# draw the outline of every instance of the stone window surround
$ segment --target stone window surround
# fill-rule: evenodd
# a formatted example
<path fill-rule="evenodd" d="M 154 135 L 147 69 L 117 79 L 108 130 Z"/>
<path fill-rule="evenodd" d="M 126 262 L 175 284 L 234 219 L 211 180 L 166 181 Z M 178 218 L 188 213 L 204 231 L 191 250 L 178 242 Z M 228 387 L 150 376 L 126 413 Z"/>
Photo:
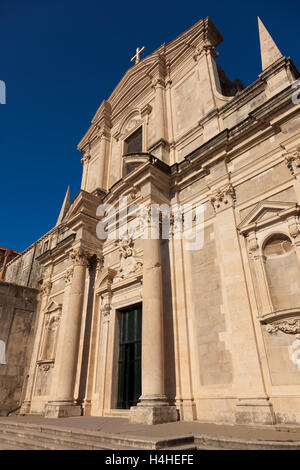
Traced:
<path fill-rule="evenodd" d="M 248 255 L 250 260 L 253 264 L 257 281 L 257 295 L 259 296 L 261 305 L 259 309 L 258 318 L 262 324 L 270 323 L 278 319 L 291 317 L 300 316 L 300 307 L 291 309 L 277 310 L 273 306 L 270 293 L 265 266 L 266 258 L 264 252 L 264 248 L 266 244 L 274 235 L 279 234 L 287 236 L 294 247 L 298 262 L 300 265 L 300 219 L 299 221 L 300 207 L 294 203 L 281 203 L 268 201 L 264 206 L 278 206 L 278 211 L 276 215 L 264 220 L 253 222 L 251 220 L 251 214 L 239 225 L 238 230 L 246 238 Z M 260 205 L 262 210 L 265 203 L 259 203 L 256 207 Z M 255 213 L 255 208 L 251 213 Z"/>

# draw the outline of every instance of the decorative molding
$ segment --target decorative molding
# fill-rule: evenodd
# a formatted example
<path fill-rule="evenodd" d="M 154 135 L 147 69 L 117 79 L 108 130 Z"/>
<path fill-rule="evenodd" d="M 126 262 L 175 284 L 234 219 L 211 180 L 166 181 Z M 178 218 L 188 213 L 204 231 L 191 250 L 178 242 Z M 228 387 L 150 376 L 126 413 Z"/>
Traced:
<path fill-rule="evenodd" d="M 149 104 L 147 104 L 141 108 L 140 113 L 142 118 L 143 118 L 148 115 L 152 112 L 152 106 Z"/>
<path fill-rule="evenodd" d="M 73 267 L 72 267 L 68 269 L 67 270 L 64 275 L 64 280 L 66 285 L 69 285 L 71 283 L 73 275 Z"/>
<path fill-rule="evenodd" d="M 268 333 L 273 334 L 277 333 L 278 331 L 282 331 L 283 333 L 290 334 L 299 334 L 300 332 L 300 319 L 294 319 L 296 318 L 293 319 L 283 320 L 267 325 L 266 330 Z"/>
<path fill-rule="evenodd" d="M 74 266 L 83 266 L 88 267 L 89 259 L 91 256 L 91 254 L 87 251 L 85 250 L 81 247 L 77 248 L 76 248 L 70 253 L 70 257 L 74 264 Z"/>
<path fill-rule="evenodd" d="M 290 225 L 294 225 L 296 220 L 295 216 L 297 216 L 300 212 L 300 208 L 297 203 L 293 202 L 265 201 L 260 201 L 242 221 L 238 226 L 238 230 L 245 236 L 249 233 L 285 220 L 289 220 Z M 270 217 L 264 217 L 268 212 Z M 295 231 L 295 226 L 291 229 Z"/>
<path fill-rule="evenodd" d="M 219 189 L 214 193 L 212 195 L 210 198 L 210 202 L 211 202 L 216 212 L 218 212 L 231 206 L 235 201 L 235 191 L 232 185 L 233 184 L 229 184 L 223 188 Z"/>
<path fill-rule="evenodd" d="M 89 152 L 90 151 L 86 151 L 83 156 L 81 160 L 81 163 L 84 165 L 89 162 L 90 158 L 91 160 L 91 156 Z"/>
<path fill-rule="evenodd" d="M 43 280 L 43 282 L 41 288 L 42 294 L 46 296 L 50 295 L 52 287 L 52 282 L 49 280 Z"/>
<path fill-rule="evenodd" d="M 251 233 L 247 238 L 247 242 L 248 250 L 249 254 L 252 255 L 258 250 L 259 246 L 257 238 L 255 233 Z"/>
<path fill-rule="evenodd" d="M 286 152 L 281 155 L 285 158 L 285 162 L 287 166 L 291 172 L 291 173 L 294 177 L 297 171 L 300 167 L 300 146 L 299 146 L 292 152 Z"/>
<path fill-rule="evenodd" d="M 122 280 L 128 275 L 137 271 L 141 269 L 143 265 L 142 261 L 136 257 L 134 247 L 134 243 L 132 237 L 128 237 L 121 239 L 114 243 L 119 247 L 120 257 L 120 268 L 118 273 L 115 279 L 117 281 Z"/>
<path fill-rule="evenodd" d="M 109 303 L 105 303 L 102 307 L 101 305 L 100 311 L 101 315 L 105 317 L 108 317 L 109 316 L 111 311 L 111 307 Z"/>
<path fill-rule="evenodd" d="M 53 331 L 57 330 L 58 327 L 60 322 L 61 315 L 58 315 L 48 314 L 49 318 L 47 318 L 45 325 L 48 329 Z"/>

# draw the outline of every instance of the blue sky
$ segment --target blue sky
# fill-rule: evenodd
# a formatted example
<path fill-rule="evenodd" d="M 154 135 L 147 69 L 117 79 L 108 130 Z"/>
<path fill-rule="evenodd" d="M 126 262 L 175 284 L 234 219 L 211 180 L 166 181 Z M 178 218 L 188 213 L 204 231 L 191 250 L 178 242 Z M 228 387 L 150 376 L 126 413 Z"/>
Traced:
<path fill-rule="evenodd" d="M 75 147 L 87 129 L 94 114 L 103 99 L 107 98 L 131 63 L 130 58 L 134 55 L 136 47 L 146 45 L 148 55 L 163 43 L 168 42 L 202 18 L 209 16 L 226 39 L 218 49 L 220 53 L 218 62 L 231 79 L 240 78 L 246 86 L 255 81 L 261 71 L 257 23 L 257 14 L 261 17 L 283 54 L 291 57 L 300 69 L 299 24 L 300 3 L 295 1 L 226 1 L 216 0 L 208 2 L 194 0 L 176 1 L 118 1 L 104 2 L 97 0 L 0 0 L 0 29 L 1 51 L 0 79 L 5 81 L 7 89 L 7 105 L 0 105 L 0 153 L 1 159 L 0 182 L 1 215 L 0 230 L 0 245 L 18 250 L 23 250 L 51 228 L 55 223 L 68 185 L 71 184 L 71 198 L 80 190 L 81 176 L 81 155 Z"/>

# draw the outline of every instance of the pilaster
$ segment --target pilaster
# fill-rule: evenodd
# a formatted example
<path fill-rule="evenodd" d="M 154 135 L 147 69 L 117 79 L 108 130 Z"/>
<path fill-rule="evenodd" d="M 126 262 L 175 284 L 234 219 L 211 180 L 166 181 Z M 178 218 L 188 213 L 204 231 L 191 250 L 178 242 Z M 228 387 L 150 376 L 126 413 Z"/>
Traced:
<path fill-rule="evenodd" d="M 235 414 L 237 423 L 244 424 L 273 424 L 273 413 L 265 391 L 262 373 L 257 346 L 250 303 L 249 299 L 237 230 L 234 210 L 235 198 L 234 188 L 229 184 L 212 195 L 211 201 L 216 213 L 216 242 L 219 248 L 218 253 L 222 279 L 222 287 L 226 317 L 230 331 L 234 372 L 233 391 L 237 398 Z"/>

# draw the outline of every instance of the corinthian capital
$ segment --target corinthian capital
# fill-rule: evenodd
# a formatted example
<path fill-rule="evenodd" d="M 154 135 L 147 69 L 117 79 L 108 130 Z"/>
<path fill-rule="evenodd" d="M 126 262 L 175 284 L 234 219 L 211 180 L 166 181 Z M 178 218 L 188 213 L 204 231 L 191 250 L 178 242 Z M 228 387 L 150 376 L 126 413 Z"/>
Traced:
<path fill-rule="evenodd" d="M 90 254 L 89 252 L 85 250 L 81 247 L 75 249 L 70 253 L 70 257 L 74 264 L 74 266 L 85 266 L 87 267 L 89 262 Z"/>

